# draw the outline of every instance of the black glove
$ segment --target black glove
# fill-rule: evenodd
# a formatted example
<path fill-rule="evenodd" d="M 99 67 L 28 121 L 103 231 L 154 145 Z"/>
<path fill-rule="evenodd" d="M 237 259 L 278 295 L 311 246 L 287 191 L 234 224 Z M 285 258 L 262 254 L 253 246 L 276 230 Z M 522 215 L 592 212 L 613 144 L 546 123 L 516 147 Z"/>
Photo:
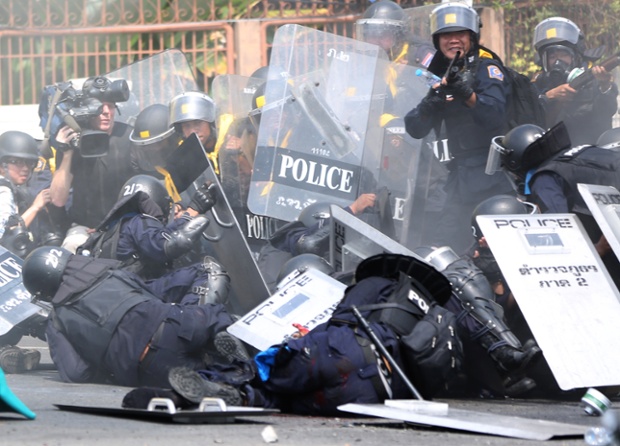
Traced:
<path fill-rule="evenodd" d="M 441 94 L 440 90 L 433 89 L 431 88 L 426 96 L 421 101 L 418 106 L 418 110 L 421 116 L 429 116 L 439 111 L 444 107 L 445 103 L 445 96 Z"/>
<path fill-rule="evenodd" d="M 189 205 L 189 207 L 202 214 L 206 213 L 209 210 L 215 205 L 216 201 L 216 185 L 211 183 L 204 183 L 201 187 L 196 190 Z"/>
<path fill-rule="evenodd" d="M 442 86 L 441 88 L 444 94 L 451 95 L 455 98 L 466 100 L 470 98 L 474 91 L 469 82 L 458 76 L 457 76 L 456 80 L 447 84 Z"/>

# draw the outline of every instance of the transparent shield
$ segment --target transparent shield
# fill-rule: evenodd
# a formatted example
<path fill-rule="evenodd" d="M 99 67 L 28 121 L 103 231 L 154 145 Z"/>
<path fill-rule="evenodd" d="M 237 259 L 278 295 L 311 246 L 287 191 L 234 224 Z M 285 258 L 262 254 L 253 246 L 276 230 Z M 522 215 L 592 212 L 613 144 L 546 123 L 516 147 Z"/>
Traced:
<path fill-rule="evenodd" d="M 115 119 L 131 125 L 140 111 L 151 104 L 168 104 L 173 97 L 181 93 L 199 89 L 186 57 L 180 50 L 170 49 L 138 61 L 106 74 L 111 80 L 124 79 L 128 82 L 130 90 L 130 97 L 128 101 L 117 103 L 118 111 Z"/>
<path fill-rule="evenodd" d="M 342 206 L 350 205 L 362 192 L 375 192 L 380 165 L 380 150 L 382 134 L 378 126 L 385 98 L 385 84 L 378 74 L 385 68 L 387 56 L 378 46 L 296 25 L 284 25 L 276 32 L 270 63 L 270 71 L 287 74 L 285 78 L 267 81 L 262 107 L 253 116 L 259 124 L 257 147 L 248 201 L 248 206 L 253 213 L 290 221 L 294 220 L 303 208 L 315 202 L 328 202 Z"/>
<path fill-rule="evenodd" d="M 220 75 L 215 78 L 212 85 L 212 96 L 217 105 L 217 120 L 218 140 L 216 144 L 221 184 L 224 192 L 252 252 L 257 255 L 260 249 L 283 222 L 273 218 L 252 213 L 247 206 L 247 201 L 257 141 L 258 130 L 250 118 L 250 113 L 254 107 L 253 100 L 259 86 L 265 83 L 264 79 L 235 75 Z"/>

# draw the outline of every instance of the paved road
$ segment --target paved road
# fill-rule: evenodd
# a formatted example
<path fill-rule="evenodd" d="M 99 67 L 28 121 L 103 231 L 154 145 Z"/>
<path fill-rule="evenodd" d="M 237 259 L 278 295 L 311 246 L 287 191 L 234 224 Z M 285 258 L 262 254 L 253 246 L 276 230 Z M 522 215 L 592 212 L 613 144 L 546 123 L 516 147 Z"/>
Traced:
<path fill-rule="evenodd" d="M 39 348 L 44 353 L 40 369 L 26 374 L 7 375 L 7 380 L 13 392 L 38 415 L 35 421 L 29 421 L 10 413 L 0 413 L 0 445 L 7 445 L 125 445 L 185 445 L 205 444 L 266 445 L 261 433 L 270 425 L 277 435 L 279 445 L 310 446 L 325 445 L 344 446 L 361 445 L 534 445 L 548 442 L 510 438 L 414 425 L 384 418 L 352 418 L 344 415 L 340 418 L 290 416 L 280 414 L 261 417 L 238 417 L 234 424 L 173 424 L 77 413 L 59 410 L 53 404 L 112 407 L 119 409 L 123 396 L 131 389 L 109 385 L 69 384 L 61 382 L 50 360 L 45 343 L 27 337 L 20 345 Z M 583 432 L 589 425 L 598 424 L 599 419 L 585 415 L 577 402 L 529 400 L 447 400 L 450 409 L 464 409 L 476 412 L 475 420 L 483 423 L 488 414 L 494 414 L 553 421 L 583 426 Z M 552 445 L 584 445 L 583 436 L 553 440 Z M 505 424 L 517 427 L 522 423 L 514 417 Z"/>

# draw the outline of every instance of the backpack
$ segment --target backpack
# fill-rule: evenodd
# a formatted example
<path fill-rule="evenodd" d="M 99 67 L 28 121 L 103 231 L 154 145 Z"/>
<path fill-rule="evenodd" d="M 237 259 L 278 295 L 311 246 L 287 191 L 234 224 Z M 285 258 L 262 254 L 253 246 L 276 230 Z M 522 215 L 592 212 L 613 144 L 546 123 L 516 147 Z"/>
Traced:
<path fill-rule="evenodd" d="M 546 124 L 545 111 L 539 99 L 539 94 L 537 89 L 531 80 L 526 76 L 509 67 L 503 66 L 504 70 L 510 82 L 511 88 L 511 93 L 507 111 L 508 123 L 509 129 L 525 124 L 533 124 L 546 129 Z"/>
<path fill-rule="evenodd" d="M 419 387 L 419 391 L 425 398 L 429 398 L 448 386 L 456 377 L 462 366 L 464 357 L 462 344 L 456 332 L 457 320 L 454 314 L 440 305 L 433 303 L 427 313 L 417 322 L 409 333 L 400 337 L 399 344 L 405 369 Z"/>

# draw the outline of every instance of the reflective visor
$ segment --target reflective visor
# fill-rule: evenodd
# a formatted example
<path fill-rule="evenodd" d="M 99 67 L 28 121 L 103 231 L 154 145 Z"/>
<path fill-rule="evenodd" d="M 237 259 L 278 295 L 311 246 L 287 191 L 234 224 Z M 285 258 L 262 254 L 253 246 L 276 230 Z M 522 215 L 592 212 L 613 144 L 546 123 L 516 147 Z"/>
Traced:
<path fill-rule="evenodd" d="M 485 171 L 486 175 L 492 175 L 496 172 L 501 170 L 501 161 L 502 155 L 506 155 L 510 153 L 510 150 L 503 147 L 500 143 L 504 136 L 497 136 L 492 139 L 487 160 Z"/>

